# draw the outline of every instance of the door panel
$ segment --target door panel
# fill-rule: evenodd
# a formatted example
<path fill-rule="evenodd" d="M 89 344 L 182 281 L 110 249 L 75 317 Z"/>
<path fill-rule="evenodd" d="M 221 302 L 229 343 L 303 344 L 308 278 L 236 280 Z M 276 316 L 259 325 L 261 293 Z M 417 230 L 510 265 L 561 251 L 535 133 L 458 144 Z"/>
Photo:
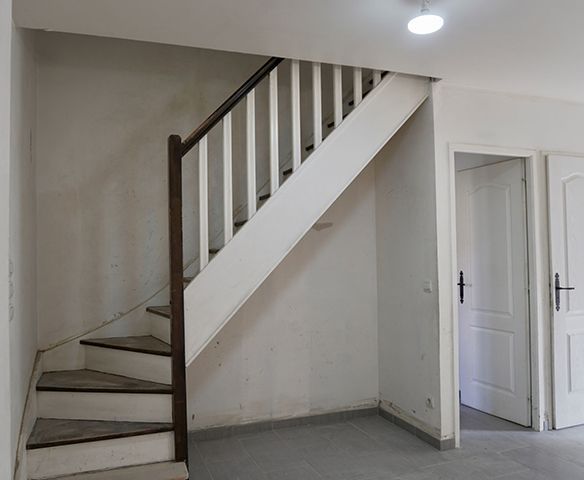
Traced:
<path fill-rule="evenodd" d="M 552 298 L 556 298 L 555 285 L 555 274 L 559 275 L 559 283 L 561 287 L 574 287 L 576 290 L 559 290 L 559 304 L 554 305 L 552 329 L 553 342 L 554 390 L 554 423 L 556 428 L 563 428 L 584 423 L 584 211 L 584 158 L 553 155 L 548 157 L 548 170 L 551 267 L 553 279 L 552 283 Z"/>
<path fill-rule="evenodd" d="M 459 269 L 465 273 L 465 302 L 459 305 L 460 349 L 460 376 L 461 400 L 463 404 L 526 426 L 531 424 L 530 404 L 527 260 L 526 218 L 523 159 L 517 159 L 467 170 L 457 173 L 457 232 Z"/>

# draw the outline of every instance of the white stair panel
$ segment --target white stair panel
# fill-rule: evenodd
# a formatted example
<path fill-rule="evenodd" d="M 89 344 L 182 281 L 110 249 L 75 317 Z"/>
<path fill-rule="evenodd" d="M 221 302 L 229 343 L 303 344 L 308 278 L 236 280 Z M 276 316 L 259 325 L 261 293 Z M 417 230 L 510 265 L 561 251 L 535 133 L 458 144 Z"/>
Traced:
<path fill-rule="evenodd" d="M 138 393 L 114 393 L 39 391 L 37 395 L 38 412 L 37 416 L 45 418 L 89 420 L 150 422 L 172 423 L 172 395 L 168 394 Z"/>
<path fill-rule="evenodd" d="M 163 356 L 106 348 L 90 346 L 86 346 L 86 366 L 88 369 L 156 382 L 160 383 L 171 384 L 171 358 Z"/>
<path fill-rule="evenodd" d="M 170 462 L 152 464 L 102 471 L 63 477 L 53 480 L 184 480 L 188 479 L 188 473 L 184 463 Z"/>
<path fill-rule="evenodd" d="M 375 89 L 366 96 L 361 103 L 328 137 L 224 248 L 221 252 L 185 289 L 185 332 L 187 365 L 191 363 L 203 349 L 340 195 L 429 95 L 429 79 L 398 74 L 388 74 Z"/>
<path fill-rule="evenodd" d="M 150 315 L 151 331 L 151 335 L 169 344 L 171 343 L 171 326 L 170 319 L 151 313 Z"/>
<path fill-rule="evenodd" d="M 174 453 L 174 438 L 172 432 L 143 435 L 110 440 L 82 443 L 31 450 L 27 450 L 27 462 L 29 479 L 37 480 L 85 472 L 94 471 L 159 462 L 167 462 L 173 459 Z"/>

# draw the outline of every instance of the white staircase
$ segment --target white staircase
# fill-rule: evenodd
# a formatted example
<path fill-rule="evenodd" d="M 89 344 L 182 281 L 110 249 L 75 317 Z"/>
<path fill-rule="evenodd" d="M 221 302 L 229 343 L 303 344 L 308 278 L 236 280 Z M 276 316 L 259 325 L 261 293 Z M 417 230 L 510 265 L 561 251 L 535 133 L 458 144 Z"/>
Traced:
<path fill-rule="evenodd" d="M 310 139 L 302 139 L 300 121 L 308 116 L 301 110 L 300 61 L 272 58 L 184 141 L 176 135 L 169 137 L 169 168 L 171 305 L 147 307 L 151 315 L 150 334 L 103 338 L 86 338 L 80 341 L 85 361 L 83 369 L 44 373 L 37 385 L 38 419 L 26 448 L 29 479 L 67 478 L 83 480 L 155 478 L 162 480 L 186 480 L 188 452 L 185 367 L 192 362 L 227 322 L 428 96 L 429 80 L 424 78 L 352 68 L 348 88 L 343 89 L 343 68 L 332 65 L 332 85 L 322 85 L 321 64 L 310 64 L 312 94 Z M 186 278 L 183 258 L 182 157 L 193 148 L 197 148 L 199 168 L 199 230 L 198 273 Z M 209 133 L 215 128 L 221 129 L 223 174 L 223 247 L 209 249 L 209 213 L 208 172 Z M 236 221 L 233 209 L 232 146 L 232 110 L 238 103 L 246 101 L 246 218 Z M 270 169 L 269 192 L 259 196 L 256 181 L 256 128 L 255 89 L 263 82 L 269 82 L 268 132 Z M 278 70 L 284 61 L 290 62 L 291 153 L 289 159 L 279 158 L 279 89 Z M 330 112 L 323 112 L 323 90 L 332 89 L 333 104 Z"/>
<path fill-rule="evenodd" d="M 187 364 L 191 363 L 235 313 L 373 158 L 377 153 L 428 96 L 429 83 L 428 79 L 398 74 L 387 74 L 384 78 L 315 150 L 275 192 L 241 229 L 202 270 L 187 287 L 184 293 Z"/>

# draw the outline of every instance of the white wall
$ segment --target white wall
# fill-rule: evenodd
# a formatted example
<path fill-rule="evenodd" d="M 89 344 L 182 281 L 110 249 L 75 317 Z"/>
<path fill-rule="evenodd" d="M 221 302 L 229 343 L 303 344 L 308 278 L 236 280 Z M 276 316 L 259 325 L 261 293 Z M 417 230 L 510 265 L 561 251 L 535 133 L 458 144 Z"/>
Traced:
<path fill-rule="evenodd" d="M 166 284 L 168 278 L 166 152 L 166 138 L 171 132 L 187 135 L 266 60 L 262 57 L 156 44 L 73 35 L 40 32 L 38 44 L 39 79 L 37 152 L 38 202 L 38 281 L 39 341 L 43 349 L 120 317 L 146 301 Z M 211 247 L 218 246 L 222 227 L 222 191 L 221 128 L 212 131 L 209 150 L 210 234 Z M 192 262 L 198 255 L 198 210 L 195 150 L 185 158 L 184 181 L 185 205 L 185 259 Z M 234 207 L 239 219 L 245 218 L 245 102 L 234 110 Z M 268 181 L 268 84 L 259 86 L 256 98 L 258 159 L 257 168 L 257 189 Z M 280 67 L 280 154 L 283 165 L 290 156 L 289 65 L 285 64 Z M 311 86 L 307 76 L 310 66 L 302 64 L 302 103 L 305 108 L 310 104 Z M 308 137 L 310 110 L 303 108 L 303 134 Z M 331 110 L 332 95 L 330 87 L 323 95 L 324 111 Z M 323 71 L 323 85 L 331 85 L 330 67 Z"/>
<path fill-rule="evenodd" d="M 0 418 L 4 419 L 3 424 L 4 428 L 0 428 L 0 478 L 11 479 L 13 462 L 12 455 L 12 439 L 11 430 L 8 426 L 11 420 L 10 347 L 8 270 L 9 250 L 9 170 L 10 148 L 10 96 L 11 74 L 11 45 L 12 29 L 11 0 L 0 0 L 0 196 L 0 342 Z"/>
<path fill-rule="evenodd" d="M 459 152 L 455 154 L 455 166 L 457 171 L 460 171 L 493 164 L 513 159 L 507 156 L 499 155 L 479 154 L 473 153 Z"/>
<path fill-rule="evenodd" d="M 37 349 L 36 270 L 36 186 L 34 153 L 33 149 L 36 118 L 36 73 L 34 32 L 15 28 L 13 32 L 12 45 L 11 141 L 10 182 L 10 313 L 11 390 L 12 402 L 11 430 L 13 442 L 12 451 L 15 456 L 19 434 Z"/>
<path fill-rule="evenodd" d="M 305 415 L 350 408 L 377 405 L 378 387 L 375 228 L 375 172 L 371 164 L 331 207 L 307 235 L 188 369 L 188 392 L 191 429 Z"/>
<path fill-rule="evenodd" d="M 456 429 L 456 404 L 455 379 L 457 374 L 455 353 L 453 293 L 454 275 L 452 268 L 452 227 L 455 220 L 451 209 L 452 191 L 449 148 L 456 144 L 467 144 L 500 147 L 503 154 L 505 149 L 522 149 L 535 151 L 537 155 L 533 167 L 533 180 L 532 185 L 535 214 L 534 229 L 542 247 L 535 253 L 539 273 L 534 290 L 538 299 L 535 310 L 538 321 L 537 328 L 540 334 L 535 347 L 537 360 L 536 367 L 540 374 L 541 385 L 535 385 L 540 409 L 534 421 L 539 425 L 550 414 L 551 400 L 550 384 L 551 364 L 549 343 L 550 335 L 548 272 L 545 151 L 584 153 L 584 138 L 581 127 L 584 116 L 584 105 L 534 97 L 511 95 L 438 84 L 435 88 L 436 144 L 436 215 L 440 293 L 440 358 L 442 401 L 442 435 L 451 435 Z"/>
<path fill-rule="evenodd" d="M 435 437 L 439 437 L 440 425 L 439 405 L 440 397 L 438 354 L 438 342 L 436 242 L 436 230 L 434 218 L 435 183 L 434 162 L 433 109 L 431 100 L 427 100 L 378 155 L 375 161 L 376 183 L 377 257 L 379 328 L 378 334 L 380 399 L 384 408 L 407 420 Z M 431 292 L 425 292 L 425 282 L 431 282 Z"/>
<path fill-rule="evenodd" d="M 38 198 L 38 278 L 39 344 L 44 348 L 94 328 L 129 311 L 149 298 L 168 282 L 166 138 L 172 132 L 187 135 L 265 60 L 257 57 L 153 44 L 69 35 L 39 33 L 38 50 L 39 72 L 37 158 Z M 197 244 L 194 153 L 185 160 L 185 257 L 193 260 Z M 215 192 L 220 180 L 218 152 L 212 142 L 210 154 L 210 191 Z M 222 206 L 215 200 L 211 220 L 212 239 L 218 232 L 217 212 Z M 236 146 L 244 131 L 239 110 L 234 127 Z M 236 147 L 234 177 L 239 178 L 242 154 Z M 236 183 L 235 203 L 241 200 L 243 183 Z"/>

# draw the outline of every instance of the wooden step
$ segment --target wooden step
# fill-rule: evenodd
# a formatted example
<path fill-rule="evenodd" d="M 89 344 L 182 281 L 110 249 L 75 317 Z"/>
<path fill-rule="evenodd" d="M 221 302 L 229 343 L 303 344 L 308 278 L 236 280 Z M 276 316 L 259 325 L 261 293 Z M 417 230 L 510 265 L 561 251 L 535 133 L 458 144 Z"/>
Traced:
<path fill-rule="evenodd" d="M 123 422 L 100 421 L 38 418 L 27 443 L 27 449 L 31 450 L 84 443 L 168 432 L 173 430 L 173 425 L 169 423 Z"/>
<path fill-rule="evenodd" d="M 287 169 L 282 172 L 283 176 L 287 176 L 293 173 L 293 169 L 291 168 L 289 168 Z"/>
<path fill-rule="evenodd" d="M 127 467 L 111 470 L 106 470 L 95 472 L 85 473 L 69 476 L 54 477 L 47 480 L 143 480 L 184 480 L 188 479 L 188 472 L 183 462 L 164 462 L 153 464 Z"/>
<path fill-rule="evenodd" d="M 96 339 L 92 339 L 80 340 L 82 345 L 134 352 L 155 355 L 171 357 L 171 349 L 170 345 L 152 336 L 130 336 L 128 337 L 119 337 Z"/>
<path fill-rule="evenodd" d="M 134 394 L 138 393 L 151 394 L 168 394 L 172 393 L 172 387 L 169 385 L 116 375 L 89 370 L 78 370 L 47 372 L 43 374 L 37 384 L 36 391 L 51 392 L 76 392 L 99 393 L 129 393 Z"/>
<path fill-rule="evenodd" d="M 271 197 L 271 194 L 269 193 L 262 195 L 259 196 L 259 201 L 261 202 L 267 200 Z"/>
<path fill-rule="evenodd" d="M 147 307 L 147 312 L 152 313 L 159 316 L 170 319 L 171 315 L 171 309 L 170 305 L 166 305 L 162 306 L 151 306 Z M 190 281 L 188 282 L 192 281 L 192 277 Z"/>
<path fill-rule="evenodd" d="M 248 220 L 246 219 L 244 220 L 235 222 L 234 225 L 237 228 L 239 228 L 246 224 Z"/>

